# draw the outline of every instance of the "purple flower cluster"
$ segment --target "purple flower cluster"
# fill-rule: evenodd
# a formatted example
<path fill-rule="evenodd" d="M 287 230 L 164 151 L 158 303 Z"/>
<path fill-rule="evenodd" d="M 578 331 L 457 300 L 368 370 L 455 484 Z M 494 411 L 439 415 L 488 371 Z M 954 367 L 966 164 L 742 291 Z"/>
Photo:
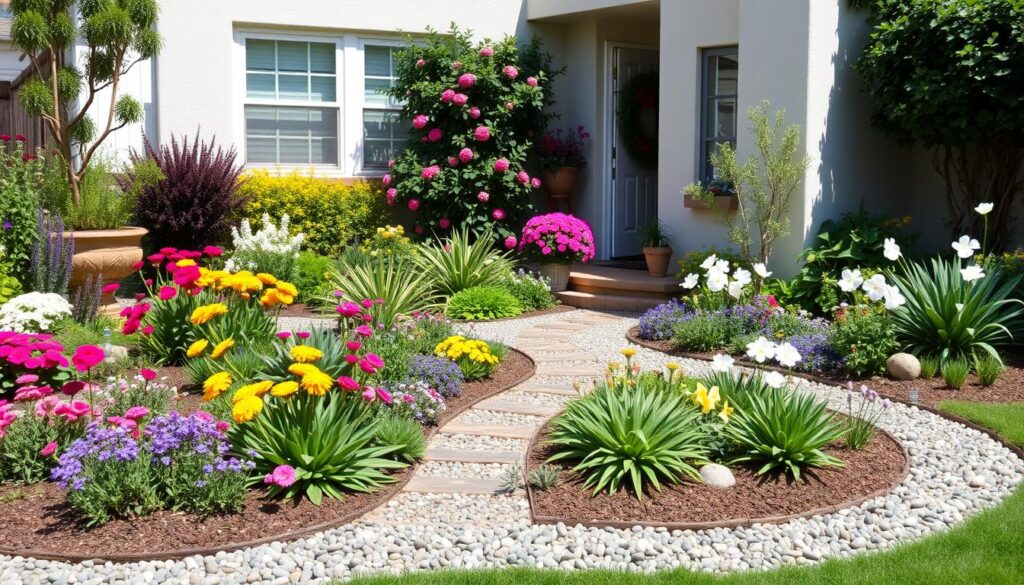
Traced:
<path fill-rule="evenodd" d="M 639 319 L 639 336 L 644 339 L 655 340 L 669 340 L 672 336 L 673 326 L 680 321 L 686 320 L 692 312 L 686 304 L 674 298 L 668 302 L 647 310 Z"/>
<path fill-rule="evenodd" d="M 826 333 L 791 336 L 785 340 L 796 348 L 802 359 L 794 366 L 794 370 L 801 371 L 831 371 L 840 369 L 845 361 L 831 346 Z"/>
<path fill-rule="evenodd" d="M 450 360 L 431 355 L 416 354 L 410 358 L 407 383 L 423 382 L 429 387 L 437 390 L 444 397 L 457 397 L 464 379 L 464 375 L 459 365 Z"/>
<path fill-rule="evenodd" d="M 139 455 L 139 445 L 134 437 L 132 429 L 116 426 L 104 426 L 94 421 L 88 426 L 84 435 L 75 441 L 60 455 L 59 463 L 51 472 L 51 478 L 63 489 L 81 490 L 89 479 L 84 474 L 86 461 L 91 458 L 101 462 L 113 459 L 120 462 L 135 461 Z"/>

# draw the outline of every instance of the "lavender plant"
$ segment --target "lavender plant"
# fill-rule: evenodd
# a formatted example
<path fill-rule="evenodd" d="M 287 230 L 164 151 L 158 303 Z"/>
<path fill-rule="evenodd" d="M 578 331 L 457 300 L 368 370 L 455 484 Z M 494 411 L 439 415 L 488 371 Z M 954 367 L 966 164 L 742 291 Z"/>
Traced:
<path fill-rule="evenodd" d="M 645 312 L 639 319 L 639 336 L 644 339 L 653 340 L 667 340 L 672 338 L 672 330 L 674 325 L 691 314 L 690 308 L 680 300 L 673 299 L 668 302 L 657 306 Z"/>
<path fill-rule="evenodd" d="M 59 213 L 53 212 L 48 215 L 40 207 L 37 218 L 38 239 L 32 245 L 30 268 L 32 287 L 35 292 L 54 293 L 67 296 L 75 245 L 73 236 L 65 233 L 65 228 L 63 220 Z"/>
<path fill-rule="evenodd" d="M 74 293 L 72 299 L 72 317 L 76 322 L 84 324 L 90 323 L 96 320 L 98 312 L 103 285 L 103 280 L 101 276 L 91 274 L 87 276 L 85 284 L 77 289 Z"/>
<path fill-rule="evenodd" d="M 845 422 L 844 441 L 847 447 L 853 450 L 860 450 L 875 436 L 877 424 L 892 405 L 889 399 L 879 400 L 879 395 L 874 390 L 870 390 L 863 384 L 859 393 L 854 392 L 852 382 L 848 382 L 847 389 L 847 397 L 848 417 Z M 858 404 L 855 412 L 854 406 L 855 395 L 858 395 Z"/>
<path fill-rule="evenodd" d="M 411 356 L 409 364 L 409 377 L 406 383 L 414 383 L 418 381 L 425 383 L 428 387 L 436 389 L 442 396 L 450 398 L 458 396 L 464 379 L 463 372 L 457 364 L 450 360 L 430 355 L 420 355 Z"/>

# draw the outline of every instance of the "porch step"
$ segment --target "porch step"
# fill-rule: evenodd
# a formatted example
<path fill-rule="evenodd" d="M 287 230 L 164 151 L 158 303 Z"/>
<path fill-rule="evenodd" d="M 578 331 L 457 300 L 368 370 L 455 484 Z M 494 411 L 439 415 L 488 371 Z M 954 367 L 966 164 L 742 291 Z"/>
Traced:
<path fill-rule="evenodd" d="M 568 286 L 570 290 L 598 294 L 602 293 L 623 296 L 638 296 L 655 297 L 664 299 L 678 297 L 680 293 L 679 282 L 675 277 L 651 277 L 644 271 L 602 266 L 574 266 L 570 273 Z"/>
<path fill-rule="evenodd" d="M 642 312 L 666 302 L 669 297 L 634 296 L 619 294 L 584 292 L 576 290 L 568 290 L 555 293 L 557 298 L 564 304 L 574 306 L 585 309 Z"/>

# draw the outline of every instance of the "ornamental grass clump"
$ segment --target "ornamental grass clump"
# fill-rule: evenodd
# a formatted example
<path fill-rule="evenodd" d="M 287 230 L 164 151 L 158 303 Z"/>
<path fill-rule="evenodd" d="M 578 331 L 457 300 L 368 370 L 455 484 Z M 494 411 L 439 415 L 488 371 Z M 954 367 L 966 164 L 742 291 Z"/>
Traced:
<path fill-rule="evenodd" d="M 960 357 L 948 359 L 942 363 L 941 370 L 941 375 L 947 387 L 951 389 L 958 390 L 963 387 L 971 370 L 971 365 L 966 358 Z"/>
<path fill-rule="evenodd" d="M 518 245 L 518 250 L 544 263 L 570 264 L 576 262 L 586 263 L 595 257 L 595 240 L 590 225 L 585 221 L 574 216 L 561 213 L 550 213 L 532 217 L 524 227 Z M 512 241 L 506 240 L 506 246 L 510 248 L 515 245 L 514 238 Z"/>
<path fill-rule="evenodd" d="M 90 424 L 84 435 L 64 450 L 50 476 L 66 493 L 67 502 L 83 519 L 87 526 L 99 526 L 113 519 L 140 517 L 162 509 L 195 513 L 201 516 L 240 511 L 244 504 L 247 476 L 253 465 L 250 460 L 228 456 L 230 448 L 224 434 L 227 424 L 202 411 L 185 416 L 176 412 L 154 418 L 144 425 L 127 425 L 116 419 L 109 424 L 96 421 Z"/>
<path fill-rule="evenodd" d="M 381 417 L 376 429 L 375 442 L 380 445 L 394 445 L 400 447 L 389 455 L 393 459 L 411 464 L 423 458 L 426 451 L 426 441 L 422 425 L 416 421 L 397 414 L 389 414 Z"/>
<path fill-rule="evenodd" d="M 446 315 L 454 319 L 471 320 L 487 320 L 512 317 L 518 316 L 522 311 L 516 298 L 504 289 L 492 286 L 477 286 L 459 291 L 449 298 L 445 311 Z"/>
<path fill-rule="evenodd" d="M 468 231 L 464 228 L 454 232 L 450 237 L 437 240 L 434 244 L 421 246 L 416 257 L 416 263 L 438 294 L 449 297 L 461 291 L 474 287 L 491 286 L 498 285 L 514 264 L 508 252 L 497 252 L 493 246 L 493 237 L 487 232 L 474 241 Z"/>
<path fill-rule="evenodd" d="M 847 411 L 848 416 L 843 422 L 845 429 L 843 436 L 844 442 L 849 449 L 859 450 L 866 446 L 877 433 L 877 424 L 891 407 L 891 402 L 888 398 L 880 400 L 878 393 L 862 385 L 859 393 L 853 391 L 853 382 L 847 382 Z M 855 398 L 858 403 L 855 411 L 854 404 Z"/>
<path fill-rule="evenodd" d="M 332 277 L 331 282 L 335 289 L 334 296 L 322 299 L 326 302 L 342 302 L 336 307 L 343 320 L 346 314 L 365 310 L 358 305 L 363 299 L 382 300 L 367 309 L 375 323 L 385 329 L 390 329 L 404 316 L 431 310 L 438 305 L 437 298 L 430 280 L 423 275 L 411 261 L 397 256 L 388 256 L 366 264 L 350 264 L 344 261 L 339 272 Z"/>
<path fill-rule="evenodd" d="M 488 377 L 496 369 L 504 354 L 506 348 L 497 344 L 492 345 L 485 341 L 477 339 L 468 339 L 460 335 L 453 335 L 437 345 L 434 350 L 436 356 L 446 358 L 459 366 L 463 373 L 465 379 L 471 381 Z"/>
<path fill-rule="evenodd" d="M 1000 361 L 987 354 L 980 356 L 975 356 L 973 364 L 979 383 L 984 387 L 989 387 L 993 385 L 1004 371 L 1006 369 Z"/>

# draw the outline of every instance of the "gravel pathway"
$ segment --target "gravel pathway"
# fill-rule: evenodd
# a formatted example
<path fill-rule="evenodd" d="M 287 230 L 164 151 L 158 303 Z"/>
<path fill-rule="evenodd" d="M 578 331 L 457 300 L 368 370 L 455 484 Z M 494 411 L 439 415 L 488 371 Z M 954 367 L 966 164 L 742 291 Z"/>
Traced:
<path fill-rule="evenodd" d="M 495 475 L 510 468 L 510 464 L 459 461 L 458 452 L 479 458 L 525 452 L 527 439 L 488 434 L 502 429 L 536 428 L 544 417 L 473 408 L 435 432 L 429 448 L 455 453 L 451 460 L 432 460 L 419 467 L 409 488 L 358 522 L 289 543 L 275 543 L 239 551 L 175 561 L 120 564 L 88 562 L 74 565 L 21 558 L 0 557 L 0 585 L 11 583 L 307 583 L 374 572 L 396 573 L 420 569 L 525 566 L 573 569 L 602 568 L 648 571 L 680 566 L 716 572 L 807 564 L 890 547 L 945 530 L 1008 497 L 1024 477 L 1024 462 L 989 436 L 914 407 L 896 404 L 879 424 L 906 447 L 910 457 L 910 474 L 894 491 L 847 510 L 771 525 L 691 531 L 636 527 L 630 530 L 530 525 L 528 504 L 523 493 L 497 494 Z M 538 362 L 538 375 L 517 388 L 495 397 L 508 404 L 561 405 L 565 396 L 537 392 L 538 388 L 572 389 L 574 384 L 591 376 L 575 373 L 621 357 L 625 332 L 636 323 L 634 316 L 580 311 L 489 324 L 459 325 L 466 334 L 501 341 L 527 352 Z M 676 360 L 688 375 L 707 370 L 706 362 L 672 358 L 638 347 L 636 358 L 645 369 L 661 367 Z M 823 397 L 836 409 L 845 405 L 845 389 L 802 382 L 800 387 Z"/>

